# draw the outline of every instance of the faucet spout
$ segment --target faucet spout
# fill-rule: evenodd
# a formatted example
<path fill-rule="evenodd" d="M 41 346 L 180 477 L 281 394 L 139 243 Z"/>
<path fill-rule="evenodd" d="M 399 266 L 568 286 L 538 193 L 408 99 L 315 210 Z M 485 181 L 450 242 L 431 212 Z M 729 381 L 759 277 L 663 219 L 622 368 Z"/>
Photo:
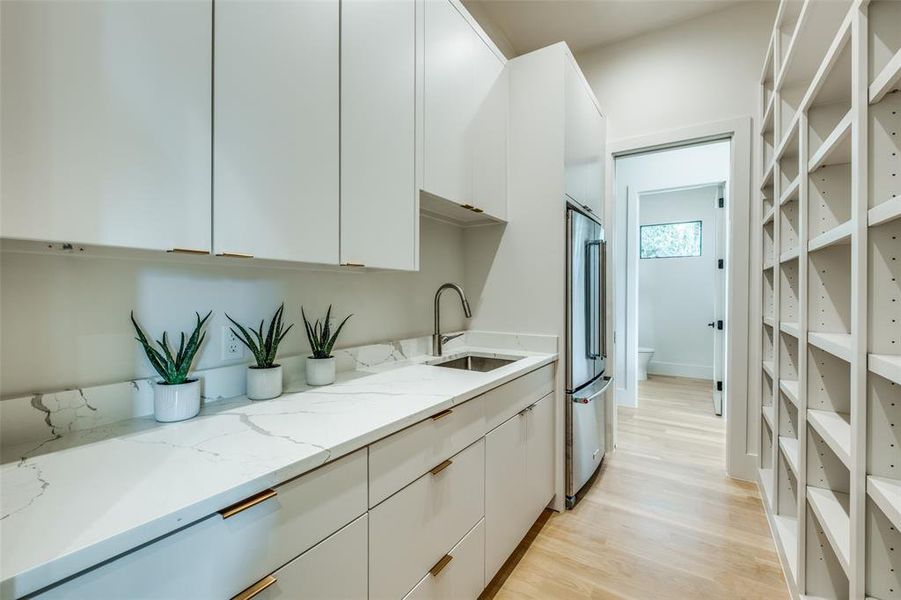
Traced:
<path fill-rule="evenodd" d="M 440 286 L 435 295 L 434 302 L 434 330 L 432 338 L 432 354 L 435 356 L 442 356 L 443 348 L 443 344 L 451 338 L 441 335 L 440 330 L 440 299 L 443 292 L 448 289 L 452 289 L 456 291 L 461 301 L 465 317 L 470 319 L 472 315 L 471 309 L 463 289 L 460 285 L 453 283 L 445 283 Z"/>

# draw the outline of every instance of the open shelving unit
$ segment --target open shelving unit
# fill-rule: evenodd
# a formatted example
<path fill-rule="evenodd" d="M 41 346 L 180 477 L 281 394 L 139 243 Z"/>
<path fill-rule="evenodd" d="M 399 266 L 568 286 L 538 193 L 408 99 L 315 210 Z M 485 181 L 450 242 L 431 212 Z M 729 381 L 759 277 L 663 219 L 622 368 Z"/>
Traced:
<path fill-rule="evenodd" d="M 901 598 L 901 0 L 783 0 L 778 10 L 760 81 L 759 197 L 752 222 L 760 227 L 758 271 L 761 278 L 759 341 L 760 389 L 759 481 L 768 517 L 792 597 L 822 599 Z"/>

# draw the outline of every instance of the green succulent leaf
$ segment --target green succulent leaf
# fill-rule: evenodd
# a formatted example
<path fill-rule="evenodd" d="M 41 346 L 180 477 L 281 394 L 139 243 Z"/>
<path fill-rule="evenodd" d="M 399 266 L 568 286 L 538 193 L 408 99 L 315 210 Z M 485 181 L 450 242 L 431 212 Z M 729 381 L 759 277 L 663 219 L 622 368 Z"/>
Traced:
<path fill-rule="evenodd" d="M 313 358 L 330 358 L 332 350 L 342 329 L 347 321 L 352 315 L 345 317 L 333 333 L 331 329 L 331 318 L 332 306 L 330 305 L 324 318 L 321 322 L 318 318 L 312 325 L 309 321 L 302 306 L 302 314 L 305 328 Z"/>
<path fill-rule="evenodd" d="M 196 312 L 196 324 L 193 332 L 187 342 L 183 331 L 180 336 L 180 342 L 178 350 L 174 356 L 169 346 L 168 333 L 164 332 L 160 340 L 155 341 L 160 349 L 154 348 L 136 320 L 132 310 L 130 317 L 137 335 L 136 339 L 142 346 L 151 365 L 165 383 L 172 385 L 184 383 L 187 379 L 190 368 L 196 353 L 205 339 L 205 335 L 202 331 L 203 327 L 213 312 L 211 311 L 203 318 Z"/>
<path fill-rule="evenodd" d="M 244 327 L 226 314 L 227 317 L 239 330 L 231 329 L 237 338 L 252 352 L 257 368 L 271 368 L 275 362 L 279 345 L 293 325 L 282 331 L 282 317 L 284 310 L 284 303 L 283 301 L 272 317 L 267 333 L 263 335 L 265 320 L 261 320 L 258 329 Z"/>

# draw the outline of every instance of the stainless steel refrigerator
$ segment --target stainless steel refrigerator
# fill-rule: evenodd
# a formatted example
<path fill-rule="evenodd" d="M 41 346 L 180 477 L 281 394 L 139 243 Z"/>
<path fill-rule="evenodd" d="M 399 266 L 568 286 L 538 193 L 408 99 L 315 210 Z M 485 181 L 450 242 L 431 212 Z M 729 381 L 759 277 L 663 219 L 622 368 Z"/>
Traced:
<path fill-rule="evenodd" d="M 606 440 L 606 392 L 613 379 L 605 375 L 606 351 L 606 244 L 603 225 L 596 217 L 573 204 L 568 204 L 566 216 L 567 242 L 567 271 L 566 292 L 567 298 L 566 381 L 566 483 L 567 507 L 571 508 L 578 500 L 581 491 L 597 471 L 604 457 Z"/>

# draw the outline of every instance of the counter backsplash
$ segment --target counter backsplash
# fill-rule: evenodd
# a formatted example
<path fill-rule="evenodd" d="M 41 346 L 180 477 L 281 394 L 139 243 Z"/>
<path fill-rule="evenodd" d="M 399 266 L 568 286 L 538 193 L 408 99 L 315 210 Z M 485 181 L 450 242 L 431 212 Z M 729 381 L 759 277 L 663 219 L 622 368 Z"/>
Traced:
<path fill-rule="evenodd" d="M 153 414 L 152 378 L 68 390 L 33 394 L 0 401 L 0 446 L 4 451 L 22 444 L 49 441 L 70 432 L 94 428 L 124 420 Z M 356 371 L 362 374 L 373 373 L 400 366 L 428 355 L 431 347 L 431 336 L 422 337 L 334 350 L 338 372 Z M 536 352 L 557 352 L 556 336 L 512 334 L 470 331 L 445 345 L 445 353 L 449 354 L 465 347 L 490 348 Z M 228 366 L 196 371 L 195 375 L 201 379 L 203 403 L 208 403 L 244 395 L 247 362 Z M 296 392 L 308 388 L 304 380 L 305 354 L 278 358 L 284 369 L 284 393 Z M 16 459 L 4 452 L 2 462 Z"/>

